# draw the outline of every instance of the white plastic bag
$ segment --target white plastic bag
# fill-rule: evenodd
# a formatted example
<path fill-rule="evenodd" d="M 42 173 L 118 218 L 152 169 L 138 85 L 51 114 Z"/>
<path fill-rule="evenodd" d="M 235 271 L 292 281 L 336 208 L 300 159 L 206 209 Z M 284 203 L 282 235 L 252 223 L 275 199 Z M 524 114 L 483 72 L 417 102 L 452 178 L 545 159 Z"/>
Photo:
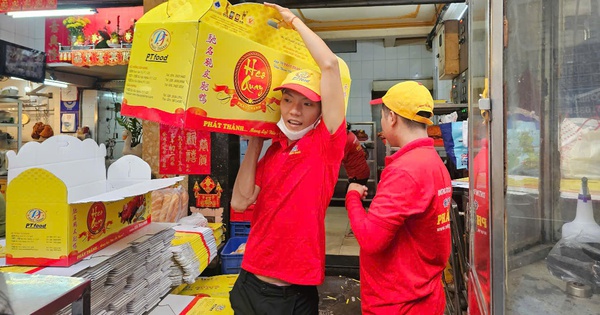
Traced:
<path fill-rule="evenodd" d="M 561 169 L 562 177 L 579 179 L 585 177 L 592 179 L 600 179 L 600 122 L 598 119 L 584 118 L 565 118 L 561 124 L 560 129 L 560 141 Z"/>
<path fill-rule="evenodd" d="M 183 217 L 177 222 L 184 225 L 197 226 L 202 227 L 206 227 L 208 226 L 208 222 L 207 220 L 202 214 L 198 213 L 192 213 L 191 215 Z"/>

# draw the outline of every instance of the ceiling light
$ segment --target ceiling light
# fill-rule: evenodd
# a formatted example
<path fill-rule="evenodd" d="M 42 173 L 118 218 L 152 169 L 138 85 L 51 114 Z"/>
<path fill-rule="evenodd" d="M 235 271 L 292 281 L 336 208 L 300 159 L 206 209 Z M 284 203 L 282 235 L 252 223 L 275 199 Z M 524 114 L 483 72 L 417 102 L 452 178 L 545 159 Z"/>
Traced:
<path fill-rule="evenodd" d="M 451 3 L 446 11 L 443 16 L 443 20 L 460 20 L 463 16 L 467 10 L 468 8 L 467 4 L 463 3 Z"/>
<path fill-rule="evenodd" d="M 45 79 L 43 84 L 45 85 L 58 87 L 61 88 L 66 88 L 68 87 L 68 83 L 62 81 L 58 81 L 49 79 Z"/>
<path fill-rule="evenodd" d="M 70 9 L 48 10 L 22 11 L 8 12 L 6 14 L 14 18 L 40 17 L 65 16 L 70 16 L 91 15 L 97 13 L 96 9 L 88 8 L 79 8 L 75 9 Z"/>

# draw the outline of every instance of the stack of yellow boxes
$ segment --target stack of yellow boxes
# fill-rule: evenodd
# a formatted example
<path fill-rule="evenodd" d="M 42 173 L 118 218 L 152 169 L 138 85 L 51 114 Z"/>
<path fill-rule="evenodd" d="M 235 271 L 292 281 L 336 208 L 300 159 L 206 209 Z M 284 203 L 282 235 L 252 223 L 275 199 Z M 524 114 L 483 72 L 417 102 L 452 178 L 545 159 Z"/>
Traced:
<path fill-rule="evenodd" d="M 178 225 L 172 228 L 177 230 L 171 243 L 171 250 L 176 263 L 172 270 L 170 277 L 174 285 L 179 285 L 183 283 L 193 283 L 196 279 L 207 267 L 217 254 L 217 246 L 212 229 L 207 227 L 202 227 Z"/>
<path fill-rule="evenodd" d="M 217 246 L 218 247 L 224 242 L 225 238 L 225 230 L 223 224 L 224 223 L 208 223 L 208 226 L 212 229 Z"/>

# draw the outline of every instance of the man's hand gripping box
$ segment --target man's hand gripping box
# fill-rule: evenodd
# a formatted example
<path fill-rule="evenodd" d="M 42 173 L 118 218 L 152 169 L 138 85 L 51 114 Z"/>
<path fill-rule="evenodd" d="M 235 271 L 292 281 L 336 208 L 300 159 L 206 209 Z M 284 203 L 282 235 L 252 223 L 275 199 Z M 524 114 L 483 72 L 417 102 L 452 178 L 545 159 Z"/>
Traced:
<path fill-rule="evenodd" d="M 43 266 L 69 266 L 148 224 L 151 220 L 149 209 L 151 191 L 173 185 L 182 178 L 150 180 L 151 172 L 148 164 L 136 156 L 128 155 L 117 160 L 106 170 L 105 161 L 106 147 L 90 139 L 83 141 L 71 136 L 53 136 L 42 143 L 30 142 L 23 146 L 16 155 L 13 151 L 6 153 L 9 161 L 6 216 L 7 226 L 6 236 L 7 246 L 6 260 L 8 264 Z"/>
<path fill-rule="evenodd" d="M 230 4 L 226 1 L 200 0 L 170 0 L 149 11 L 136 23 L 135 40 L 131 54 L 126 81 L 122 114 L 172 125 L 233 134 L 267 137 L 272 137 L 280 132 L 276 124 L 280 118 L 279 106 L 282 92 L 273 91 L 283 80 L 288 73 L 300 69 L 319 69 L 297 32 L 289 28 L 277 27 L 282 23 L 276 10 L 257 3 Z M 343 87 L 347 104 L 351 82 L 348 68 L 344 61 L 339 59 Z"/>

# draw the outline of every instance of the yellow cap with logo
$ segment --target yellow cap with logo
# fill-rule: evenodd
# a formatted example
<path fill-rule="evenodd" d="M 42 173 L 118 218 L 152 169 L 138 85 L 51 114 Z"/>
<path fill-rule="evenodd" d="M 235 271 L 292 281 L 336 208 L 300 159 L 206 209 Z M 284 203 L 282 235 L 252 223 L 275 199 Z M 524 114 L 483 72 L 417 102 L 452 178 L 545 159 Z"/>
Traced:
<path fill-rule="evenodd" d="M 321 101 L 320 92 L 320 81 L 321 77 L 320 73 L 312 70 L 306 69 L 294 71 L 288 74 L 281 84 L 281 85 L 275 88 L 274 91 L 285 89 L 290 89 L 300 93 L 312 101 L 316 102 Z"/>
<path fill-rule="evenodd" d="M 428 89 L 419 82 L 411 81 L 406 81 L 397 84 L 390 88 L 382 98 L 373 100 L 369 103 L 372 105 L 383 104 L 397 114 L 407 119 L 429 125 L 434 124 L 429 118 L 433 117 L 434 101 Z M 429 119 L 417 113 L 421 112 L 428 113 Z"/>

